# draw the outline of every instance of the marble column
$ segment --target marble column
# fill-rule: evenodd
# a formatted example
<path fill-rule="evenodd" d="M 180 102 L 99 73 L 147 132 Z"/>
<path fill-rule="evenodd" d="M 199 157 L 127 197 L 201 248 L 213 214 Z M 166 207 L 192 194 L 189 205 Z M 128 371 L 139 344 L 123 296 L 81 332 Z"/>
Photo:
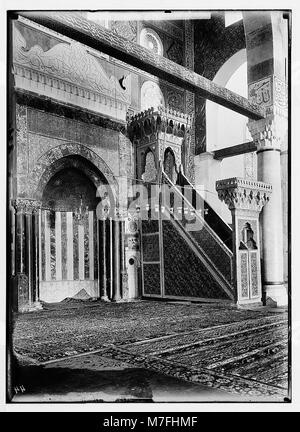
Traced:
<path fill-rule="evenodd" d="M 269 203 L 264 210 L 261 216 L 262 246 L 262 260 L 263 290 L 266 304 L 282 306 L 288 304 L 287 289 L 284 284 L 284 257 L 283 236 L 287 234 L 284 230 L 283 219 L 283 209 L 287 210 L 287 206 L 282 201 L 282 189 L 281 152 L 287 150 L 288 136 L 288 83 L 289 75 L 288 71 L 289 57 L 289 23 L 288 14 L 272 10 L 257 14 L 247 11 L 243 12 L 243 17 L 247 54 L 248 99 L 265 109 L 265 118 L 257 121 L 249 120 L 248 127 L 257 148 L 257 179 L 271 184 L 274 189 Z"/>
<path fill-rule="evenodd" d="M 125 246 L 125 221 L 124 219 L 120 221 L 120 252 L 121 258 L 120 256 L 121 264 L 121 270 L 122 290 L 122 294 L 121 292 L 122 299 L 128 299 L 128 276 L 126 268 Z"/>
<path fill-rule="evenodd" d="M 116 302 L 121 300 L 121 264 L 120 257 L 121 259 L 120 251 L 121 247 L 120 236 L 120 220 L 116 219 L 112 221 L 112 227 L 113 237 L 112 235 L 113 243 L 113 296 L 112 301 Z"/>
<path fill-rule="evenodd" d="M 99 227 L 99 268 L 100 290 L 100 299 L 103 301 L 109 301 L 107 290 L 107 243 L 108 239 L 107 232 L 107 223 L 106 219 L 101 219 L 98 221 Z"/>
<path fill-rule="evenodd" d="M 134 215 L 128 215 L 126 226 L 127 241 L 126 254 L 126 263 L 128 278 L 128 299 L 135 299 L 140 297 L 141 285 L 139 285 L 138 275 L 140 264 L 140 255 L 139 232 L 139 218 L 138 213 Z"/>
<path fill-rule="evenodd" d="M 262 233 L 262 259 L 263 285 L 264 297 L 266 304 L 281 306 L 287 305 L 287 290 L 284 279 L 283 216 L 282 189 L 281 164 L 281 143 L 286 140 L 287 130 L 287 125 L 283 117 L 277 115 L 255 122 L 249 122 L 248 126 L 257 145 L 257 170 L 258 180 L 271 184 L 273 189 L 272 199 L 260 217 Z"/>
<path fill-rule="evenodd" d="M 263 213 L 268 207 L 270 198 L 272 191 L 272 186 L 269 184 L 252 180 L 234 177 L 227 179 L 216 181 L 216 188 L 219 199 L 227 205 L 232 215 L 233 241 L 233 283 L 235 290 L 235 297 L 238 305 L 242 305 L 254 303 L 262 303 L 263 300 L 261 278 L 260 238 L 259 215 L 266 203 Z"/>

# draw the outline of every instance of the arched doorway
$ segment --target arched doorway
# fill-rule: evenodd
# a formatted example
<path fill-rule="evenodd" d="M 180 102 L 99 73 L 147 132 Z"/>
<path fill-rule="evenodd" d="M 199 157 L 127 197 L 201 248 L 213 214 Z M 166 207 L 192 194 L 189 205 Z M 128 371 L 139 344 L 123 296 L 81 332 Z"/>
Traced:
<path fill-rule="evenodd" d="M 92 163 L 77 155 L 64 157 L 56 161 L 51 167 L 52 174 L 43 188 L 42 195 L 42 207 L 40 215 L 40 231 L 39 246 L 40 252 L 39 275 L 40 285 L 39 283 L 40 300 L 47 302 L 58 302 L 71 297 L 83 299 L 100 297 L 99 282 L 99 259 L 98 240 L 99 230 L 96 214 L 96 209 L 100 199 L 97 191 L 101 185 L 107 184 L 106 178 Z"/>

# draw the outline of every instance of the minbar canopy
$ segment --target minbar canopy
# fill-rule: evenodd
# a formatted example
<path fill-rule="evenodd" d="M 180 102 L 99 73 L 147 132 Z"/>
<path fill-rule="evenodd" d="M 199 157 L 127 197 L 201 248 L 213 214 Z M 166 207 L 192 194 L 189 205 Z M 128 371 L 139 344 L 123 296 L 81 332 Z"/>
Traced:
<path fill-rule="evenodd" d="M 263 108 L 249 101 L 245 98 L 223 87 L 218 85 L 202 76 L 164 57 L 155 55 L 147 49 L 118 35 L 86 19 L 77 13 L 71 12 L 22 12 L 16 12 L 16 14 L 22 16 L 59 33 L 99 51 L 100 51 L 169 82 L 181 87 L 186 90 L 196 93 L 203 97 L 248 117 L 253 120 L 258 120 L 265 117 L 265 112 Z"/>

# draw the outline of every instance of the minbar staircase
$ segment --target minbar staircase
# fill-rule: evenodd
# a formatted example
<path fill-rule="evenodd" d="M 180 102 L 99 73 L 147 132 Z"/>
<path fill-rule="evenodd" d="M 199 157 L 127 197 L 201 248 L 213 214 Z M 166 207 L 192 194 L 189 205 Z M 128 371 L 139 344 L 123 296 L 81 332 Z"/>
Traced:
<path fill-rule="evenodd" d="M 233 258 L 232 247 L 232 229 L 217 214 L 201 196 L 183 174 L 179 174 L 176 185 L 172 183 L 166 173 L 162 169 L 162 184 L 168 187 L 162 189 L 161 204 L 165 217 L 162 218 L 163 265 L 164 275 L 164 297 L 169 296 L 206 299 L 211 300 L 217 299 L 224 300 L 234 300 L 234 292 L 232 284 L 232 262 Z M 168 198 L 163 196 L 167 189 Z"/>
<path fill-rule="evenodd" d="M 202 299 L 208 301 L 220 300 L 235 301 L 235 291 L 233 287 L 233 263 L 232 230 L 199 194 L 182 172 L 183 162 L 187 156 L 188 143 L 192 126 L 192 118 L 188 115 L 163 106 L 156 109 L 151 108 L 128 118 L 128 135 L 134 146 L 137 167 L 136 176 L 148 190 L 147 218 L 142 218 L 141 231 L 142 293 L 144 297 L 188 299 Z M 153 185 L 158 187 L 159 193 L 149 199 L 149 191 Z M 171 179 L 177 177 L 176 186 Z"/>

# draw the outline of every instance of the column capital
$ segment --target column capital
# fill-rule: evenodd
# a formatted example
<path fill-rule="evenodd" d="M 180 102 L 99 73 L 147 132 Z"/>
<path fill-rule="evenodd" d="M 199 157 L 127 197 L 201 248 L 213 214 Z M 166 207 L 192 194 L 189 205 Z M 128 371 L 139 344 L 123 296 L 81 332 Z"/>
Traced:
<path fill-rule="evenodd" d="M 237 177 L 219 180 L 216 183 L 216 190 L 217 190 L 219 199 L 225 203 L 230 210 L 246 210 L 259 213 L 265 204 L 269 201 L 272 190 L 272 185 L 263 182 L 255 181 Z"/>
<path fill-rule="evenodd" d="M 41 201 L 30 199 L 21 198 L 17 198 L 13 200 L 12 201 L 12 205 L 18 213 L 30 214 L 34 213 L 39 210 L 42 206 L 42 205 Z"/>

